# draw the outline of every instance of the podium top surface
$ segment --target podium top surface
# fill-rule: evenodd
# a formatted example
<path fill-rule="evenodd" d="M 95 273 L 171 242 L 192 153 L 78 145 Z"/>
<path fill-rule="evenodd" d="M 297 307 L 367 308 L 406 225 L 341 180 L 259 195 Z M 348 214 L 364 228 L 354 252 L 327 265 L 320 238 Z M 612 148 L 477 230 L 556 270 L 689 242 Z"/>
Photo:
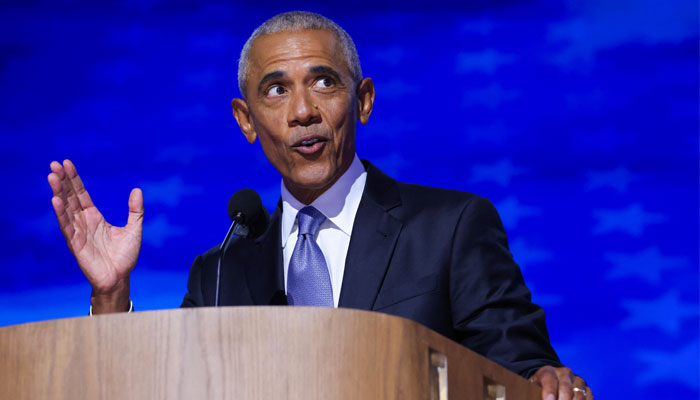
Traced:
<path fill-rule="evenodd" d="M 404 318 L 361 310 L 287 306 L 283 307 L 232 307 L 181 309 L 103 315 L 38 322 L 0 328 L 0 388 L 7 388 L 11 398 L 91 399 L 100 398 L 166 398 L 171 399 L 212 398 L 260 399 L 269 398 L 310 399 L 358 399 L 431 399 L 438 371 L 443 374 L 450 398 L 482 398 L 489 384 L 497 383 L 518 394 L 506 398 L 538 399 L 539 388 L 513 373 L 423 326 Z"/>

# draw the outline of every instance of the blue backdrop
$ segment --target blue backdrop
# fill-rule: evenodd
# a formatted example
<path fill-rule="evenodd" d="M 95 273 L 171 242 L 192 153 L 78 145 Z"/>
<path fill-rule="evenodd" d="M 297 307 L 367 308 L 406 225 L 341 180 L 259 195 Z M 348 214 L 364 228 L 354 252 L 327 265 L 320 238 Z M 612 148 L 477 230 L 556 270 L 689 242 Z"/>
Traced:
<path fill-rule="evenodd" d="M 587 378 L 599 398 L 665 399 L 698 397 L 698 178 L 698 3 L 686 0 L 486 1 L 421 4 L 327 5 L 319 0 L 302 3 L 274 2 L 263 8 L 225 2 L 135 0 L 119 2 L 4 1 L 0 7 L 0 122 L 3 183 L 0 253 L 0 325 L 86 315 L 91 291 L 65 244 L 50 204 L 50 190 L 46 180 L 51 160 L 73 159 L 95 202 L 112 224 L 125 224 L 129 189 L 143 187 L 146 210 L 144 244 L 133 278 L 132 298 L 139 310 L 178 307 L 184 293 L 190 261 L 222 239 L 229 224 L 225 203 L 236 188 L 253 187 L 271 208 L 279 197 L 279 176 L 256 145 L 248 145 L 231 116 L 230 99 L 238 96 L 235 73 L 239 50 L 256 25 L 278 12 L 299 9 L 319 12 L 337 21 L 354 37 L 366 76 L 373 77 L 378 93 L 370 124 L 358 128 L 358 153 L 399 180 L 471 191 L 490 198 L 500 211 L 513 251 L 537 302 L 545 307 L 552 341 L 564 362 Z"/>

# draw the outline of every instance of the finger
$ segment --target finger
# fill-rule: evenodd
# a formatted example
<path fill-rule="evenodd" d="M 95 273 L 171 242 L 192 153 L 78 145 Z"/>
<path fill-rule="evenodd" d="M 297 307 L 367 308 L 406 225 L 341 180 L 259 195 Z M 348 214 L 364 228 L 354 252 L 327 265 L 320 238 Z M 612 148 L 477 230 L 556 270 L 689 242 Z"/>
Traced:
<path fill-rule="evenodd" d="M 52 194 L 55 196 L 61 196 L 62 192 L 62 187 L 61 180 L 56 172 L 52 172 L 48 175 L 47 179 L 50 186 L 52 190 Z"/>
<path fill-rule="evenodd" d="M 63 167 L 60 163 L 56 161 L 52 161 L 50 164 L 50 169 L 59 176 L 60 179 L 64 178 L 63 177 L 64 172 Z"/>
<path fill-rule="evenodd" d="M 77 172 L 77 170 L 74 165 L 70 160 L 66 159 L 64 162 L 64 168 L 72 186 L 73 190 L 77 197 L 79 203 L 82 209 L 93 207 L 94 205 Z"/>
<path fill-rule="evenodd" d="M 51 162 L 51 170 L 59 177 L 61 186 L 60 188 L 61 192 L 60 196 L 63 201 L 67 214 L 72 215 L 82 210 L 69 178 L 68 177 L 64 166 L 57 162 Z"/>
<path fill-rule="evenodd" d="M 68 199 L 68 193 L 69 187 L 64 185 L 65 175 L 65 171 L 60 163 L 56 161 L 52 161 L 50 165 L 52 172 L 48 177 L 49 183 L 52 189 L 54 196 L 60 196 L 65 206 L 69 208 Z"/>
<path fill-rule="evenodd" d="M 579 388 L 585 390 L 583 391 L 577 391 L 573 392 L 574 394 L 573 399 L 576 400 L 586 400 L 588 397 L 588 388 L 584 380 L 579 376 L 575 376 L 573 380 L 573 384 L 572 389 L 573 391 L 573 388 Z"/>
<path fill-rule="evenodd" d="M 60 197 L 54 196 L 51 201 L 59 223 L 59 226 L 67 242 L 69 247 L 72 252 L 71 239 L 74 235 L 75 229 L 73 225 L 72 220 L 67 212 L 63 202 Z"/>
<path fill-rule="evenodd" d="M 573 388 L 573 380 L 574 376 L 571 370 L 567 368 L 556 368 L 557 375 L 558 379 L 558 400 L 572 400 L 574 395 Z"/>
<path fill-rule="evenodd" d="M 548 366 L 546 366 L 539 369 L 534 377 L 533 382 L 539 384 L 542 388 L 542 400 L 555 400 L 558 389 L 558 380 L 553 368 Z"/>
<path fill-rule="evenodd" d="M 131 191 L 130 195 L 128 205 L 129 203 L 129 214 L 127 222 L 127 226 L 133 227 L 133 229 L 141 229 L 144 215 L 143 196 L 141 189 L 135 188 Z"/>

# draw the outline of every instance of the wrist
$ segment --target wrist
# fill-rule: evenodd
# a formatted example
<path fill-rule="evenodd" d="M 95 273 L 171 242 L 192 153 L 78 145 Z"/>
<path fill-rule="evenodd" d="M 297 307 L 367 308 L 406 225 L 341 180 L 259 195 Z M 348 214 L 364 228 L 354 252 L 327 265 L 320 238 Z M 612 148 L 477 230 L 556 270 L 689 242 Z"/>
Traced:
<path fill-rule="evenodd" d="M 111 289 L 107 291 L 97 289 L 93 287 L 91 298 L 92 313 L 95 314 L 114 313 L 119 312 L 127 312 L 130 308 L 131 304 L 130 299 L 130 290 L 129 279 L 127 278 L 120 281 Z"/>

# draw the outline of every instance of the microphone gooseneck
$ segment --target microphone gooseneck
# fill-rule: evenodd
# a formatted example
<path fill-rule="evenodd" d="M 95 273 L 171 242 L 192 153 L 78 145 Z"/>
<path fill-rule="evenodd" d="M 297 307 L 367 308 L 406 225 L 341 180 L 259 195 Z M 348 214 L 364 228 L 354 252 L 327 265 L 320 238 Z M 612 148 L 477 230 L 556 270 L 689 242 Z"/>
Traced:
<path fill-rule="evenodd" d="M 214 305 L 218 307 L 220 298 L 221 270 L 224 254 L 233 235 L 237 236 L 252 239 L 259 237 L 267 228 L 269 221 L 269 213 L 262 204 L 260 197 L 254 190 L 246 188 L 239 190 L 232 195 L 228 203 L 228 214 L 232 221 L 231 225 L 224 240 L 219 247 L 219 252 L 217 266 L 215 301 Z"/>

